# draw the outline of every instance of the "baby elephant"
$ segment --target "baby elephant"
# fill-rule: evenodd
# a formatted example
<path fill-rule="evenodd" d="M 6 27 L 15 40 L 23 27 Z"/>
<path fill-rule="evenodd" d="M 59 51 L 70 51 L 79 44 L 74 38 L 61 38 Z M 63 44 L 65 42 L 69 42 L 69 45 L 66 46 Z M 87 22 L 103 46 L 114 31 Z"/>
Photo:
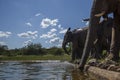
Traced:
<path fill-rule="evenodd" d="M 105 50 L 107 50 L 108 53 L 109 51 L 111 39 L 111 32 L 112 34 L 111 30 L 112 32 L 113 19 L 111 18 L 106 19 L 108 20 L 104 20 L 98 24 L 100 25 L 95 27 L 98 27 L 96 38 L 96 40 L 94 42 L 94 46 L 92 46 L 92 48 L 90 52 L 92 54 L 92 58 L 93 57 L 98 59 L 103 57 L 102 55 L 102 51 Z M 65 33 L 62 45 L 63 48 L 66 53 L 69 54 L 69 53 L 66 48 L 66 45 L 71 42 L 72 44 L 72 61 L 74 61 L 76 59 L 81 59 L 81 58 L 83 51 L 84 46 L 86 39 L 88 28 L 89 27 L 85 27 L 81 29 L 76 29 L 72 31 L 71 31 L 69 27 L 66 33 Z"/>

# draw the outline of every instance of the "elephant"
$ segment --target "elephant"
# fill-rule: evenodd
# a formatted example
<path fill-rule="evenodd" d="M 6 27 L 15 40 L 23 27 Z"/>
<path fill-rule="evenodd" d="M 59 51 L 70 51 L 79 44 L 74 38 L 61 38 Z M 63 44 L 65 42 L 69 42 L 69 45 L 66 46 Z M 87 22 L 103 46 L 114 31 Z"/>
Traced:
<path fill-rule="evenodd" d="M 102 57 L 103 57 L 101 53 L 102 53 L 103 50 L 107 50 L 108 54 L 109 52 L 110 44 L 111 40 L 112 26 L 110 25 L 113 25 L 113 20 L 112 18 L 108 18 L 107 22 L 106 20 L 105 20 L 101 22 L 100 22 L 98 27 L 96 40 L 94 42 L 94 46 L 92 46 L 92 48 L 90 52 L 91 53 L 91 57 L 98 59 Z M 87 34 L 88 28 L 89 27 L 85 27 L 81 29 L 76 29 L 72 31 L 71 32 L 69 27 L 66 33 L 65 32 L 64 39 L 62 45 L 63 48 L 66 53 L 69 54 L 69 53 L 66 48 L 67 43 L 72 42 L 72 61 L 74 61 L 76 57 L 80 59 L 81 59 L 81 58 L 83 51 L 84 46 Z"/>
<path fill-rule="evenodd" d="M 82 71 L 83 70 L 89 55 L 90 49 L 91 51 L 91 46 L 95 45 L 94 44 L 95 38 L 96 40 L 97 30 L 99 28 L 95 27 L 98 26 L 100 21 L 100 19 L 101 17 L 106 18 L 107 18 L 107 16 L 111 13 L 113 13 L 113 24 L 114 22 L 112 29 L 111 45 L 110 46 L 110 53 L 106 59 L 105 58 L 106 62 L 108 60 L 112 60 L 116 61 L 119 60 L 119 46 L 120 48 L 119 44 L 120 38 L 119 36 L 120 32 L 120 0 L 93 0 L 93 4 L 91 10 L 90 17 L 89 28 L 87 34 L 86 40 L 83 52 L 82 58 L 79 65 L 79 69 Z"/>
<path fill-rule="evenodd" d="M 96 32 L 97 30 L 97 35 L 93 45 L 94 45 L 94 46 L 96 50 L 96 55 L 95 53 L 96 57 L 98 55 L 102 56 L 100 57 L 106 57 L 101 55 L 101 54 L 103 50 L 106 50 L 108 55 L 110 52 L 110 46 L 112 33 L 112 29 L 113 25 L 112 27 L 113 23 L 113 19 L 110 17 L 109 16 L 107 20 L 103 20 L 102 23 L 101 21 L 97 27 Z M 94 35 L 94 37 L 95 37 L 95 36 Z M 100 56 L 98 56 L 98 57 L 99 57 Z"/>
<path fill-rule="evenodd" d="M 72 60 L 70 61 L 74 61 L 76 58 L 80 59 L 82 55 L 83 51 L 82 53 L 84 47 L 85 39 L 86 39 L 87 31 L 88 28 L 86 26 L 85 28 L 79 29 L 74 29 L 73 31 L 69 30 L 72 28 L 68 28 L 67 32 L 65 33 L 62 45 L 62 47 L 67 54 L 69 54 L 69 53 L 66 48 L 67 43 L 71 42 L 72 44 Z"/>

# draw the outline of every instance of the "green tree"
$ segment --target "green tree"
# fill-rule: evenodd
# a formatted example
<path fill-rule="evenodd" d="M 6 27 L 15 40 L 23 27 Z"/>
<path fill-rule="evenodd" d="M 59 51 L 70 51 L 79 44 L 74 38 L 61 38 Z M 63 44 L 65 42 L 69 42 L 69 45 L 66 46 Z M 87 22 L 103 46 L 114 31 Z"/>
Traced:
<path fill-rule="evenodd" d="M 23 48 L 23 54 L 26 55 L 44 55 L 45 53 L 45 51 L 43 49 L 41 44 L 39 43 L 34 43 L 36 44 L 31 43 L 29 44 Z"/>
<path fill-rule="evenodd" d="M 55 46 L 53 47 L 52 47 L 48 49 L 47 50 L 48 54 L 57 55 L 63 55 L 64 51 L 63 52 L 62 48 L 59 48 Z"/>
<path fill-rule="evenodd" d="M 0 55 L 5 55 L 6 51 L 7 53 L 8 47 L 7 45 L 0 45 Z"/>
<path fill-rule="evenodd" d="M 63 55 L 63 53 L 62 49 L 59 48 L 55 50 L 54 55 Z"/>

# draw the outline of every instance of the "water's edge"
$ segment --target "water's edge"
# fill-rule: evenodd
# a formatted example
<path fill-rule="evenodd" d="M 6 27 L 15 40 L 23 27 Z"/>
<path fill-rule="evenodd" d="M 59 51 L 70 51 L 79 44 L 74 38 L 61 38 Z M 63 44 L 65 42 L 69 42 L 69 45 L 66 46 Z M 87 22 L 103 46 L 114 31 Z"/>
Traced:
<path fill-rule="evenodd" d="M 98 68 L 98 67 L 89 66 L 89 68 L 87 68 L 86 72 L 89 77 L 96 80 L 120 80 L 120 76 L 119 78 L 120 74 L 119 72 L 110 71 Z M 5 62 L 26 62 L 30 63 L 28 62 L 32 63 L 30 62 L 35 63 L 33 62 L 38 63 L 36 62 L 41 63 L 46 63 L 44 62 L 52 63 L 50 62 L 54 63 L 57 63 L 62 62 L 61 65 L 65 65 L 65 68 L 67 66 L 68 68 L 68 65 L 70 69 L 74 69 L 72 68 L 76 69 L 77 69 L 77 68 L 76 64 L 71 63 L 67 61 L 53 60 L 22 60 L 18 61 L 0 61 L 0 65 L 1 64 Z M 77 74 L 76 72 L 75 74 Z"/>

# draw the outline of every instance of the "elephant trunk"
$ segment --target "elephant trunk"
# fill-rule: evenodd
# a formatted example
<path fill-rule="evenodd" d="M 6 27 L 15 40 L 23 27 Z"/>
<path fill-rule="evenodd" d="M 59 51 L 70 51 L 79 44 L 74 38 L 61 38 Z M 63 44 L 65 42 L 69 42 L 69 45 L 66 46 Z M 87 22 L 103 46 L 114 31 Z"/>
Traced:
<path fill-rule="evenodd" d="M 90 16 L 89 28 L 88 28 L 87 37 L 86 37 L 86 42 L 85 41 L 84 50 L 83 50 L 83 55 L 82 55 L 81 61 L 80 61 L 79 68 L 80 70 L 83 71 L 85 65 L 88 58 L 91 49 L 93 47 L 94 41 L 97 35 L 97 31 L 96 30 L 97 30 L 97 26 L 98 26 L 100 20 L 100 17 L 96 17 L 95 15 L 100 12 L 97 12 L 97 8 L 95 7 L 95 5 L 97 3 L 93 2 L 93 5 L 91 10 L 91 15 Z M 94 0 L 95 1 L 95 0 Z"/>
<path fill-rule="evenodd" d="M 69 56 L 69 53 L 66 48 L 67 42 L 64 42 L 63 40 L 62 47 L 64 49 L 65 53 L 67 53 Z"/>

